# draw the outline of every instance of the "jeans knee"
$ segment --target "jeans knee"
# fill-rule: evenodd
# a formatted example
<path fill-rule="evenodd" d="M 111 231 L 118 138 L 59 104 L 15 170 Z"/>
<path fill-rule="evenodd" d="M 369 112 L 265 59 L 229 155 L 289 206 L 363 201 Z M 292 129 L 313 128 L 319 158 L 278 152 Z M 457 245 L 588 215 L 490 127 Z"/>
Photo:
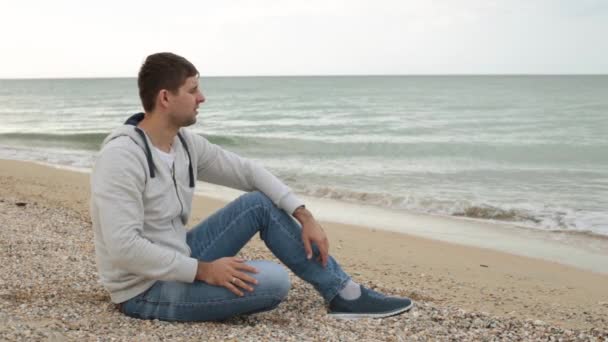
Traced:
<path fill-rule="evenodd" d="M 273 205 L 273 203 L 271 199 L 266 195 L 260 191 L 254 191 L 248 193 L 244 195 L 247 199 L 255 203 L 259 203 L 265 206 Z"/>
<path fill-rule="evenodd" d="M 254 276 L 258 281 L 255 291 L 261 291 L 272 294 L 277 297 L 277 299 L 282 300 L 286 297 L 291 287 L 291 282 L 289 278 L 289 274 L 283 266 L 274 262 L 259 260 L 261 261 L 252 261 L 247 263 L 257 268 L 258 272 Z"/>
<path fill-rule="evenodd" d="M 289 276 L 287 272 L 283 267 L 279 265 L 278 267 L 282 271 L 275 273 L 274 285 L 276 289 L 278 297 L 282 300 L 286 298 L 291 287 L 291 282 Z"/>

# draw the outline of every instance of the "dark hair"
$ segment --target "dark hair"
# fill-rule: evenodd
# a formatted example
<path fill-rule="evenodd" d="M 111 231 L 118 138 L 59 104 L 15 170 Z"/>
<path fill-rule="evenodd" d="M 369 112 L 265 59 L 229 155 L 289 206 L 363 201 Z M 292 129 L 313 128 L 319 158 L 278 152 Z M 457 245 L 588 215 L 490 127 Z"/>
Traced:
<path fill-rule="evenodd" d="M 160 90 L 165 89 L 177 94 L 178 89 L 185 83 L 186 79 L 199 74 L 194 65 L 183 57 L 169 52 L 163 52 L 150 55 L 146 58 L 139 71 L 138 80 L 139 95 L 145 111 L 148 112 L 154 110 L 156 98 Z"/>

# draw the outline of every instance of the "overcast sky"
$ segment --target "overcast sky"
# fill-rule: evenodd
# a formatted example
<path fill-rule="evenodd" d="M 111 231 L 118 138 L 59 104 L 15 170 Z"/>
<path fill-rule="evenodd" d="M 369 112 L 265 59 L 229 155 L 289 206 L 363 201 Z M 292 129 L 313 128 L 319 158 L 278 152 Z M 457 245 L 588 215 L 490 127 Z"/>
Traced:
<path fill-rule="evenodd" d="M 145 56 L 153 52 L 170 51 L 183 55 L 195 64 L 203 76 L 230 75 L 406 74 L 487 74 L 608 73 L 608 0 L 296 0 L 148 1 L 110 0 L 96 1 L 56 0 L 20 0 L 4 2 L 0 11 L 0 78 L 91 77 L 134 77 Z"/>

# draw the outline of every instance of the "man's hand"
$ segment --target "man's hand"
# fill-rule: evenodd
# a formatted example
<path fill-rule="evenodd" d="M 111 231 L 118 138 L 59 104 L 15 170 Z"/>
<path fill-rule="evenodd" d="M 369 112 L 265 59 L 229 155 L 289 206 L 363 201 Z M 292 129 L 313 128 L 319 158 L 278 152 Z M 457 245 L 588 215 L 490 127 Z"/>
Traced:
<path fill-rule="evenodd" d="M 307 257 L 309 260 L 312 256 L 312 243 L 316 244 L 319 250 L 320 254 L 317 260 L 322 263 L 323 267 L 326 267 L 329 254 L 329 242 L 325 233 L 320 225 L 308 210 L 304 207 L 299 207 L 292 215 L 302 224 L 302 239 Z"/>
<path fill-rule="evenodd" d="M 255 273 L 259 272 L 253 267 L 243 262 L 246 260 L 236 257 L 224 257 L 211 262 L 205 262 L 199 261 L 197 272 L 195 279 L 205 282 L 212 285 L 225 287 L 238 296 L 244 295 L 240 288 L 251 292 L 255 289 L 247 283 L 257 284 L 257 280 L 242 271 Z"/>

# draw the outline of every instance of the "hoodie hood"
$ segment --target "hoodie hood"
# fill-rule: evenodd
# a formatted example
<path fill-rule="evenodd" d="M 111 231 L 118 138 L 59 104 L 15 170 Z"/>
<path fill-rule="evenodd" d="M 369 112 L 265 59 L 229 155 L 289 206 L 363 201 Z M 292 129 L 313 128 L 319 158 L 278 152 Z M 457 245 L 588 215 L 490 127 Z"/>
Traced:
<path fill-rule="evenodd" d="M 138 145 L 145 149 L 146 139 L 142 139 L 141 135 L 136 131 L 141 129 L 137 128 L 137 124 L 142 121 L 144 117 L 144 113 L 138 113 L 131 116 L 125 121 L 123 125 L 116 128 L 103 140 L 102 146 L 106 145 L 110 141 L 118 137 L 125 136 L 129 137 Z"/>
<path fill-rule="evenodd" d="M 107 143 L 116 138 L 123 136 L 127 136 L 144 150 L 146 157 L 151 178 L 155 178 L 155 171 L 156 167 L 152 155 L 149 142 L 144 131 L 137 126 L 145 117 L 144 113 L 140 112 L 129 117 L 122 126 L 118 127 L 109 134 L 104 140 L 102 146 L 106 145 Z M 188 147 L 182 134 L 178 131 L 177 135 L 188 157 L 189 165 L 189 185 L 192 189 L 195 186 L 194 181 L 194 176 L 191 157 Z"/>

